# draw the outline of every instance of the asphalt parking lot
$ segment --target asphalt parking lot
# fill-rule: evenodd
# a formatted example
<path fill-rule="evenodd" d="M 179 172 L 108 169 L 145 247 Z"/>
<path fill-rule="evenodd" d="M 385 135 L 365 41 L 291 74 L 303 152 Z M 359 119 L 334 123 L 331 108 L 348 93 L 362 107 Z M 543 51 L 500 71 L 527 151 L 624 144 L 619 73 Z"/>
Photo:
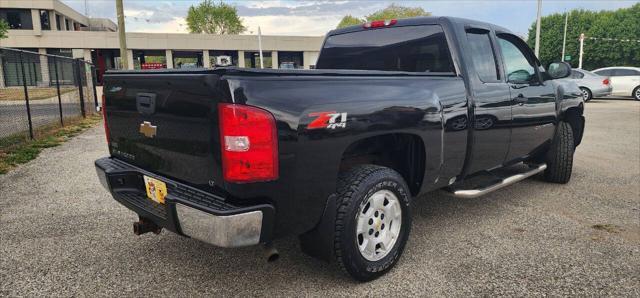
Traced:
<path fill-rule="evenodd" d="M 262 248 L 220 249 L 167 232 L 135 236 L 130 223 L 137 219 L 134 214 L 115 202 L 96 179 L 92 161 L 107 154 L 102 127 L 94 128 L 59 147 L 48 149 L 35 160 L 0 177 L 0 296 L 86 296 L 90 295 L 109 296 L 210 296 L 214 295 L 263 296 L 489 296 L 498 295 L 521 296 L 558 295 L 596 296 L 640 296 L 640 102 L 628 100 L 594 100 L 586 106 L 587 127 L 583 143 L 576 152 L 573 177 L 568 185 L 548 184 L 534 178 L 478 199 L 455 199 L 442 192 L 431 193 L 414 200 L 412 235 L 406 250 L 397 267 L 381 279 L 365 284 L 354 283 L 333 264 L 325 264 L 301 253 L 296 237 L 283 239 L 274 243 L 281 253 L 280 261 L 265 263 Z"/>

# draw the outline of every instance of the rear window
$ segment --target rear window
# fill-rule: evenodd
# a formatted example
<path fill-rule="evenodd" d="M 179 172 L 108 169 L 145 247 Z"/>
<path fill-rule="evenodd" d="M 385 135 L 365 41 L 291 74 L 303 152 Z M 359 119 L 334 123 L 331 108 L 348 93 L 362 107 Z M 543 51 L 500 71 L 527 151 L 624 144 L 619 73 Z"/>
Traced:
<path fill-rule="evenodd" d="M 576 79 L 580 79 L 584 77 L 584 74 L 578 71 L 574 70 L 572 70 L 571 77 L 571 78 Z"/>
<path fill-rule="evenodd" d="M 451 57 L 443 30 L 439 25 L 425 25 L 421 26 L 407 26 L 368 30 L 331 36 L 326 39 L 325 44 L 317 63 L 317 69 L 344 69 L 389 71 L 454 73 L 454 69 L 451 61 Z"/>

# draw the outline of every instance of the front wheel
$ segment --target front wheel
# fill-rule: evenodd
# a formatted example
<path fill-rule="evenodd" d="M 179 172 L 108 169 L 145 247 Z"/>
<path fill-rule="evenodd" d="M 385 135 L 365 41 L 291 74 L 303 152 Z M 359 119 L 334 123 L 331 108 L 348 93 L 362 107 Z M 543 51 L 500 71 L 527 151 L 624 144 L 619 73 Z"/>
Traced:
<path fill-rule="evenodd" d="M 355 279 L 361 281 L 370 281 L 386 273 L 396 264 L 403 251 L 409 235 L 411 224 L 410 199 L 410 193 L 402 176 L 392 169 L 373 165 L 365 165 L 356 167 L 340 175 L 337 194 L 338 205 L 335 226 L 334 250 L 338 264 Z"/>
<path fill-rule="evenodd" d="M 575 147 L 574 142 L 573 131 L 569 123 L 565 122 L 560 122 L 550 148 L 546 155 L 546 160 L 547 168 L 544 173 L 545 180 L 549 182 L 565 184 L 569 182 L 572 173 L 573 157 Z"/>
<path fill-rule="evenodd" d="M 634 99 L 640 101 L 640 86 L 639 86 L 634 89 L 633 94 Z"/>

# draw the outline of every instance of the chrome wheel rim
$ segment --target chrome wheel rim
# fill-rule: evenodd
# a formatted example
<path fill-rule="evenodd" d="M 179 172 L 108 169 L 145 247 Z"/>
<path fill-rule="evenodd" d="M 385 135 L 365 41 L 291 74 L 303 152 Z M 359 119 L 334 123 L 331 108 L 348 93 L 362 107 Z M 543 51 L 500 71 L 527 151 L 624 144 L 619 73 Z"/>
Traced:
<path fill-rule="evenodd" d="M 589 94 L 587 90 L 583 89 L 581 90 L 582 92 L 583 98 L 584 100 L 588 100 L 589 98 Z"/>
<path fill-rule="evenodd" d="M 369 261 L 377 261 L 387 256 L 394 246 L 400 234 L 402 221 L 402 211 L 399 200 L 395 194 L 388 190 L 379 190 L 365 200 L 360 207 L 357 217 L 356 238 L 356 243 L 362 256 Z"/>
<path fill-rule="evenodd" d="M 638 88 L 635 93 L 635 98 L 638 100 L 640 100 L 640 88 Z"/>

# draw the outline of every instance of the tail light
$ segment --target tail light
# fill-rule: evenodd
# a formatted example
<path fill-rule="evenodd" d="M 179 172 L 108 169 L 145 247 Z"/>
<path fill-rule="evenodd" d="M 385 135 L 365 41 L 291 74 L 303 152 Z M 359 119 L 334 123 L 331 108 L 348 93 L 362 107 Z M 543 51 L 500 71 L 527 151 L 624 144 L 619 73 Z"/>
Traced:
<path fill-rule="evenodd" d="M 278 151 L 275 119 L 272 114 L 267 111 L 258 108 L 242 105 L 221 103 L 218 105 L 220 126 L 223 175 L 225 180 L 229 182 L 244 183 L 274 180 L 278 178 Z"/>
<path fill-rule="evenodd" d="M 110 144 L 110 133 L 107 122 L 106 107 L 106 96 L 103 94 L 101 98 L 101 110 L 103 118 L 103 123 L 106 137 L 107 143 L 109 146 Z"/>
<path fill-rule="evenodd" d="M 605 78 L 602 82 L 603 85 L 609 85 L 610 83 L 609 78 Z"/>
<path fill-rule="evenodd" d="M 368 29 L 371 28 L 377 28 L 391 26 L 396 24 L 398 20 L 394 19 L 390 19 L 392 20 L 378 20 L 370 22 L 363 24 L 363 27 Z"/>

